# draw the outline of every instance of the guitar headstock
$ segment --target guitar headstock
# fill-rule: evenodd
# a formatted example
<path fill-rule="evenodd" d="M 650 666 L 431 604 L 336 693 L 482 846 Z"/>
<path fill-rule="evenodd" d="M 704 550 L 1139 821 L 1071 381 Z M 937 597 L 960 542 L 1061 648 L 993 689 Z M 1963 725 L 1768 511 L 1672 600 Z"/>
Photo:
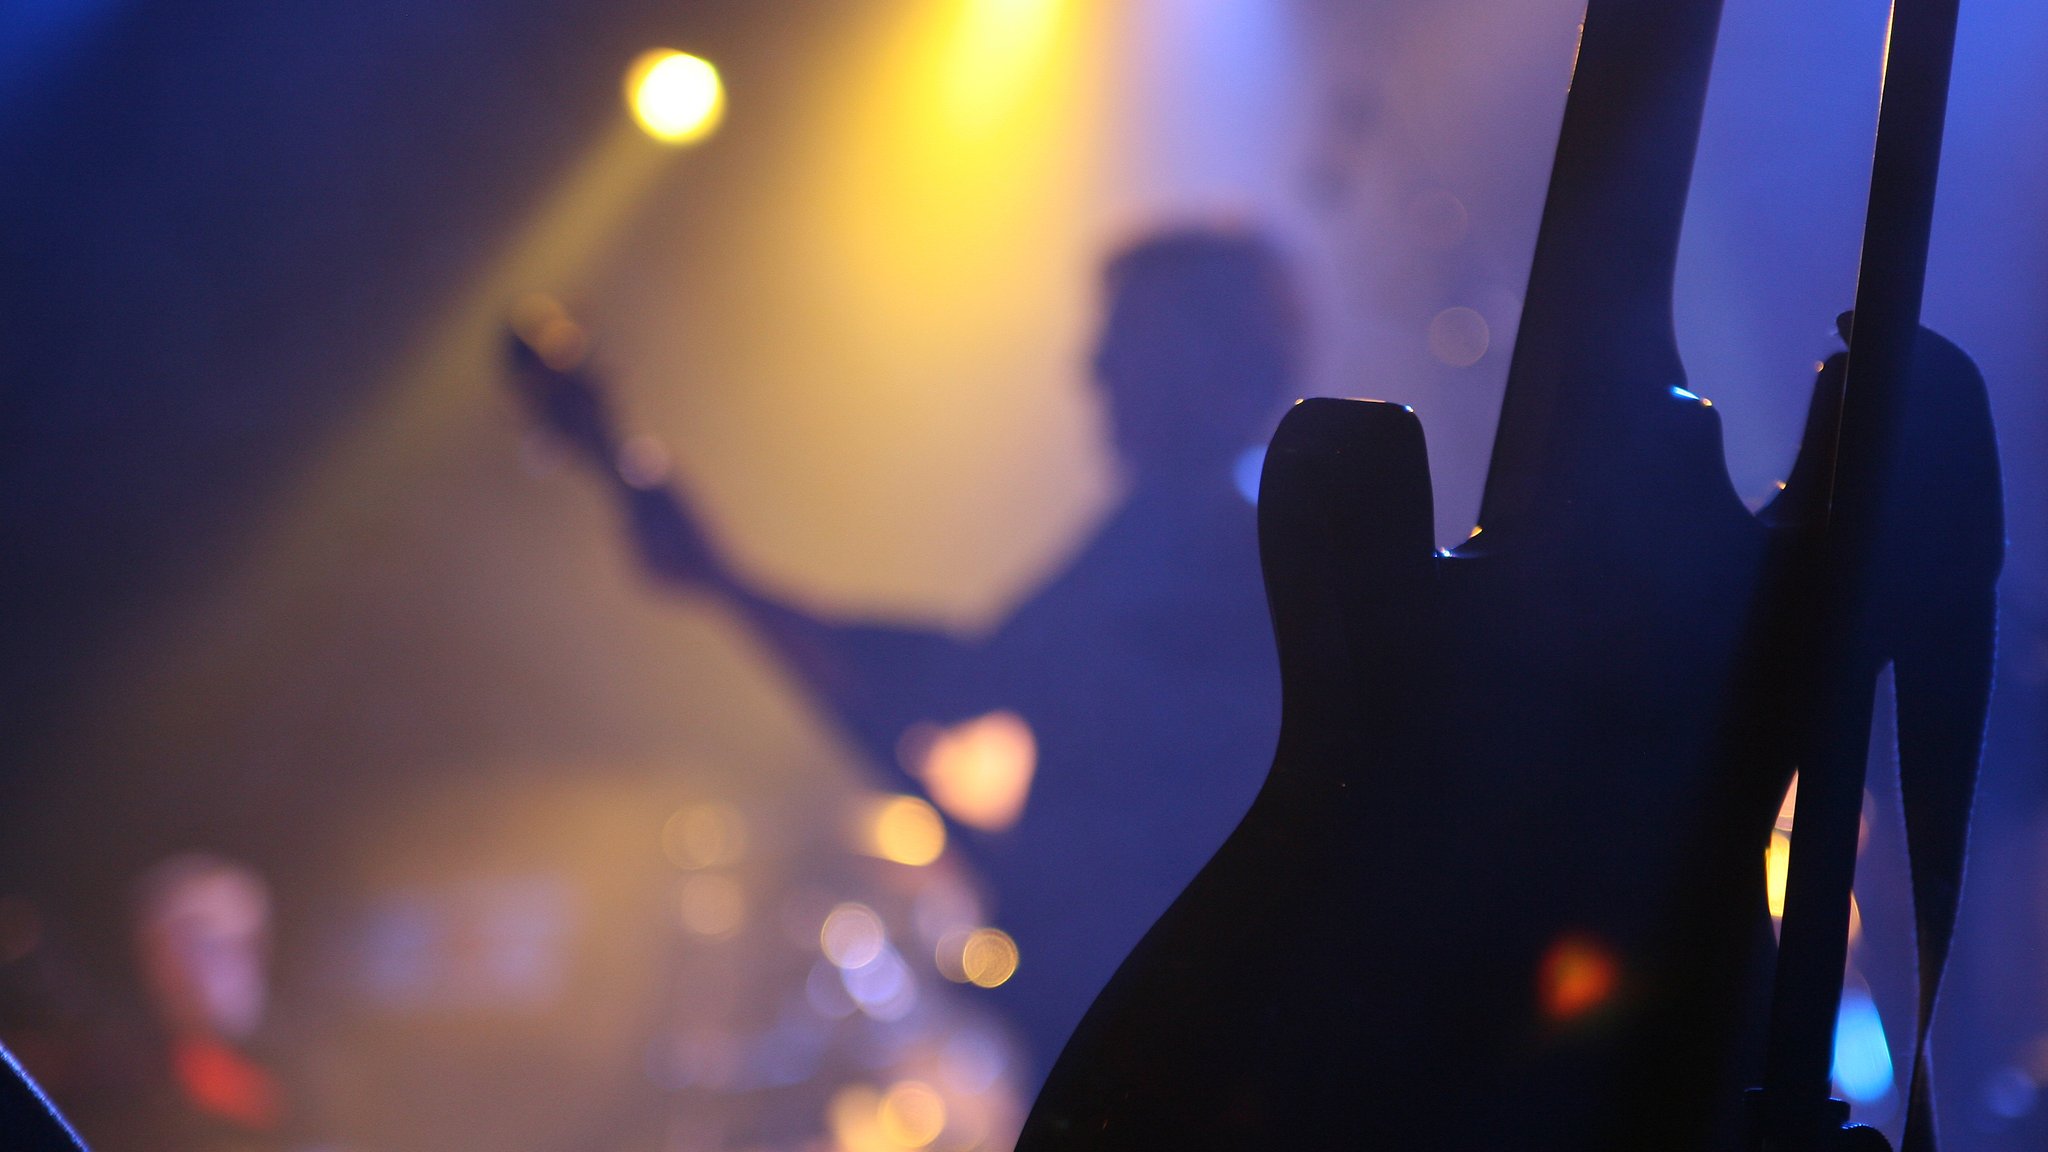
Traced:
<path fill-rule="evenodd" d="M 607 395 L 586 371 L 591 343 L 587 331 L 553 298 L 535 293 L 519 301 L 506 321 L 510 366 L 509 383 L 540 426 L 601 468 L 610 468 L 618 455 L 619 438 Z"/>

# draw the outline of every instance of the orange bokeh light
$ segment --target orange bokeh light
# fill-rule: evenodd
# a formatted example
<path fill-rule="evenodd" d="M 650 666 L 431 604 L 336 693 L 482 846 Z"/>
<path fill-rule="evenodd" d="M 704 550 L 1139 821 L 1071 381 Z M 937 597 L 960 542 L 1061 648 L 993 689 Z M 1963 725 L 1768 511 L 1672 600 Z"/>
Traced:
<path fill-rule="evenodd" d="M 1620 965 L 1610 949 L 1592 938 L 1576 933 L 1558 937 L 1546 952 L 1537 970 L 1539 1002 L 1544 1015 L 1553 1022 L 1564 1023 L 1583 1017 L 1611 999 L 1619 983 Z"/>
<path fill-rule="evenodd" d="M 997 710 L 945 727 L 929 724 L 917 725 L 905 733 L 898 752 L 907 769 L 919 778 L 938 807 L 960 823 L 983 831 L 998 832 L 1012 827 L 1023 814 L 1035 772 L 1037 747 L 1033 730 L 1019 714 L 1008 710 Z"/>

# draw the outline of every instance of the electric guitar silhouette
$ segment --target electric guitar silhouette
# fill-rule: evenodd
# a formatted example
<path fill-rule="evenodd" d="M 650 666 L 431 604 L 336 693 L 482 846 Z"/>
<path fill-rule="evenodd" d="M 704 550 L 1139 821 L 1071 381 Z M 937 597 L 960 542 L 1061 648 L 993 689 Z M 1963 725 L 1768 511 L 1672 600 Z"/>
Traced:
<path fill-rule="evenodd" d="M 1910 270 L 1912 310 L 1885 309 L 1893 360 L 1887 437 L 1855 441 L 1866 489 L 1834 486 L 1838 408 L 1847 460 L 1862 394 L 1840 404 L 1841 358 L 1822 373 L 1805 442 L 1786 493 L 1761 516 L 1748 513 L 1727 482 L 1715 409 L 1687 386 L 1671 326 L 1672 271 L 1720 9 L 1719 0 L 1595 0 L 1589 5 L 1476 535 L 1451 554 L 1434 550 L 1428 465 L 1418 420 L 1399 404 L 1314 399 L 1298 405 L 1272 439 L 1261 490 L 1259 539 L 1283 673 L 1284 716 L 1271 776 L 1241 825 L 1120 969 L 1070 1040 L 1027 1121 L 1019 1149 L 1321 1148 L 1618 1152 L 1883 1146 L 1826 1109 L 1826 1066 L 1763 1098 L 1763 1132 L 1754 1136 L 1741 1091 L 1761 1078 L 1771 948 L 1761 856 L 1790 772 L 1842 756 L 1814 734 L 1862 741 L 1875 668 L 1898 661 L 1906 781 L 1969 779 L 1988 692 L 1990 596 L 2002 546 L 1996 459 L 1982 378 L 1955 346 L 1917 328 L 1918 268 Z M 1814 525 L 1858 501 L 1883 540 L 1843 552 Z M 1853 607 L 1830 604 L 1846 555 L 1867 566 Z M 1856 644 L 1802 623 L 1815 611 L 1849 620 Z M 1826 699 L 1854 700 L 1860 678 L 1863 729 L 1826 710 Z M 1859 308 L 1894 275 L 1866 258 Z M 1830 1029 L 1830 1000 L 1804 1012 Z"/>
<path fill-rule="evenodd" d="M 1901 768 L 1915 850 L 1924 970 L 1944 949 L 1971 775 L 1988 695 L 1992 591 L 2003 547 L 1996 454 L 1984 384 L 1965 354 L 1916 324 L 1927 231 L 1898 223 L 1932 204 L 1932 168 L 1903 183 L 1881 163 L 1858 297 L 1857 362 L 1846 401 L 1841 355 L 1821 371 L 1799 457 L 1777 502 L 1752 515 L 1728 484 L 1715 408 L 1688 386 L 1671 326 L 1672 273 L 1720 12 L 1720 0 L 1591 0 L 1586 17 L 1476 534 L 1450 554 L 1435 549 L 1429 471 L 1419 422 L 1399 404 L 1318 399 L 1299 404 L 1272 439 L 1261 488 L 1258 538 L 1284 683 L 1283 721 L 1269 778 L 1242 823 L 1127 959 L 1068 1041 L 1025 1126 L 1019 1149 L 1348 1148 L 1610 1152 L 1799 1152 L 1882 1141 L 1827 1099 L 1826 1063 L 1841 961 L 1826 902 L 1846 920 L 1848 874 L 1809 885 L 1812 834 L 1796 834 L 1787 939 L 1820 938 L 1781 980 L 1770 1075 L 1763 1068 L 1773 955 L 1761 863 L 1779 801 L 1795 768 L 1853 798 L 1859 781 L 1871 677 L 1887 661 L 1898 668 Z M 529 392 L 548 424 L 609 466 L 619 454 L 598 396 L 571 386 Z M 636 517 L 642 551 L 666 572 L 717 571 L 717 556 L 678 516 Z M 1888 136 L 1938 156 L 1940 104 Z M 1917 75 L 1926 44 L 1895 38 L 1891 69 Z M 1918 1076 L 1908 1152 L 1932 1136 Z M 1934 793 L 1946 798 L 1916 824 L 1909 802 Z M 1802 804 L 1800 829 L 1841 823 Z M 535 370 L 527 385 L 575 379 Z"/>

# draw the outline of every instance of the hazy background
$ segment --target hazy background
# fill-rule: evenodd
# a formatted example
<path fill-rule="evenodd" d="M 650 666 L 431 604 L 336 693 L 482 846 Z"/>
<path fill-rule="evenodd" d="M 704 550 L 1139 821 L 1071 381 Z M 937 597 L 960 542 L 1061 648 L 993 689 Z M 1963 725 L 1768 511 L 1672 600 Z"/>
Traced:
<path fill-rule="evenodd" d="M 0 25 L 0 793 L 0 887 L 38 909 L 36 947 L 0 964 L 60 969 L 92 1012 L 125 1002 L 127 884 L 155 858 L 203 847 L 255 864 L 277 888 L 280 1004 L 325 1062 L 312 1079 L 351 1148 L 633 1147 L 592 1134 L 643 1078 L 637 1024 L 678 965 L 647 909 L 661 900 L 660 827 L 677 805 L 727 800 L 792 826 L 881 784 L 717 604 L 647 587 L 596 488 L 537 445 L 500 383 L 498 324 L 521 292 L 554 291 L 589 322 L 629 423 L 667 445 L 675 472 L 751 576 L 828 614 L 985 630 L 1069 556 L 1118 494 L 1086 372 L 1102 254 L 1154 223 L 1229 216 L 1270 226 L 1300 265 L 1314 338 L 1310 391 L 1411 402 L 1430 433 L 1441 541 L 1462 539 L 1474 515 L 1581 11 L 1567 0 L 805 0 L 171 3 L 148 0 L 21 0 Z M 1926 312 L 1990 377 L 2005 450 L 2012 543 L 2003 662 L 1968 898 L 1943 1029 L 1945 1131 L 1955 1150 L 2037 1148 L 2046 1131 L 2032 1086 L 2048 1080 L 2048 842 L 2042 778 L 2048 663 L 2042 314 L 2048 269 L 2048 10 L 2017 0 L 1965 4 Z M 1677 323 L 1694 386 L 1723 412 L 1737 491 L 1759 499 L 1788 467 L 1811 371 L 1852 291 L 1885 6 L 1729 0 L 1681 260 Z M 482 889 L 530 902 L 569 966 L 503 1004 L 369 1003 L 347 972 L 358 919 L 411 892 L 446 912 Z M 665 43 L 715 60 L 731 101 L 719 134 L 680 152 L 640 137 L 620 104 L 620 73 L 641 49 Z M 575 1068 L 541 1124 L 504 1087 Z M 855 887 L 897 883 L 854 860 L 804 866 Z M 1872 938 L 1904 941 L 1903 926 L 1866 898 Z"/>

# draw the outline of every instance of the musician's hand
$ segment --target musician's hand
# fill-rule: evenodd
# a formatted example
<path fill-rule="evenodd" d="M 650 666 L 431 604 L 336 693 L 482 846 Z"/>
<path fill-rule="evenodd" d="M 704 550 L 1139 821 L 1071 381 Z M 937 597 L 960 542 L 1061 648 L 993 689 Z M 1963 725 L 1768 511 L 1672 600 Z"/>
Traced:
<path fill-rule="evenodd" d="M 620 494 L 640 559 L 650 573 L 665 582 L 732 591 L 737 585 L 683 497 L 667 486 L 666 460 L 649 467 L 619 435 L 605 392 L 585 368 L 589 344 L 587 332 L 553 299 L 537 295 L 521 300 L 507 326 L 511 385 L 538 424 L 573 449 Z"/>
<path fill-rule="evenodd" d="M 580 370 L 588 350 L 588 335 L 558 305 L 546 297 L 531 297 L 521 303 L 508 324 L 509 382 L 538 424 L 607 473 L 616 469 L 619 441 L 607 400 L 594 382 Z"/>

